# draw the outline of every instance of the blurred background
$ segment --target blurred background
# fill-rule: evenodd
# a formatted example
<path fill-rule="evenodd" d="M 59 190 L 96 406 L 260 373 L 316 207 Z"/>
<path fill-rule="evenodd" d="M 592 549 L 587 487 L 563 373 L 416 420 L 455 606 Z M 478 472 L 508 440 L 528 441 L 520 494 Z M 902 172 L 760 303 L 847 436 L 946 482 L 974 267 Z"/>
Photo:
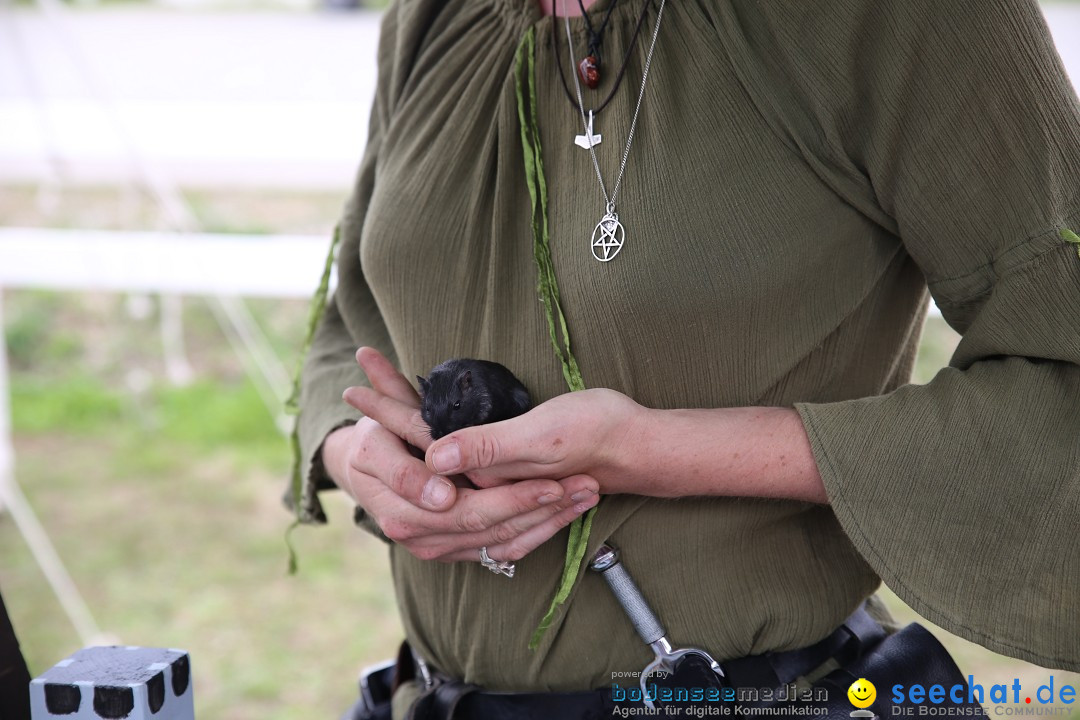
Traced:
<path fill-rule="evenodd" d="M 283 536 L 290 519 L 279 502 L 289 464 L 282 404 L 304 335 L 308 302 L 366 138 L 380 6 L 378 0 L 284 0 L 249 2 L 218 0 L 0 0 L 0 308 L 7 351 L 7 373 L 0 361 L 0 483 L 10 459 L 15 480 L 0 497 L 0 586 L 33 676 L 84 645 L 101 642 L 187 648 L 192 656 L 198 718 L 335 718 L 355 699 L 357 670 L 392 654 L 401 635 L 383 546 L 351 525 L 351 509 L 339 497 L 327 503 L 329 527 L 295 532 L 301 574 L 288 577 Z M 964 670 L 986 685 L 1018 678 L 1029 688 L 1047 682 L 1050 671 L 1000 656 L 941 632 Z M 946 363 L 959 338 L 935 315 L 926 326 L 915 380 L 925 383 Z M 1080 32 L 1080 2 L 1043 6 L 1071 76 L 1080 78 L 1080 52 L 1059 41 Z M 917 617 L 886 590 L 895 613 L 906 621 Z M 1080 683 L 1076 674 L 1054 672 L 1055 685 Z"/>

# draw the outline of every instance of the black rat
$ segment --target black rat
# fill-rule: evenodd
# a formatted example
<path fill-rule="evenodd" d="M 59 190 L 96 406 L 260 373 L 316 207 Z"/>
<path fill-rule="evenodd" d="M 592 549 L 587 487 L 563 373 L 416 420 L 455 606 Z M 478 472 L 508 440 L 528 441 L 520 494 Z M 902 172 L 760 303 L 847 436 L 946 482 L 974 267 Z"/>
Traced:
<path fill-rule="evenodd" d="M 529 392 L 510 370 L 498 363 L 484 360 L 459 358 L 445 361 L 434 368 L 426 379 L 417 375 L 421 396 L 421 417 L 430 427 L 432 439 L 436 440 L 462 428 L 506 420 L 525 413 L 532 407 Z"/>

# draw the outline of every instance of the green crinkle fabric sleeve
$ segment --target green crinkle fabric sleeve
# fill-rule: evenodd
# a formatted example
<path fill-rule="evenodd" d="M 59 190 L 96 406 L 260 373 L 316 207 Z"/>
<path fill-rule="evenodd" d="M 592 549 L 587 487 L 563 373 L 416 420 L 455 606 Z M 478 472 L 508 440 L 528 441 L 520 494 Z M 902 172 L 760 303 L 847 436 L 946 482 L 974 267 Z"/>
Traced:
<path fill-rule="evenodd" d="M 921 615 L 957 634 L 998 652 L 1054 668 L 1080 669 L 1080 235 L 1080 111 L 1035 1 L 864 5 L 858 22 L 830 24 L 833 14 L 857 9 L 856 3 L 836 0 L 805 9 L 735 0 L 733 14 L 772 13 L 773 36 L 750 39 L 778 75 L 770 92 L 763 76 L 755 84 L 767 109 L 788 102 L 804 119 L 775 119 L 778 129 L 799 133 L 799 147 L 832 185 L 892 230 L 922 271 L 944 317 L 963 337 L 948 366 L 925 386 L 908 385 L 886 395 L 839 402 L 798 404 L 830 502 L 845 532 L 876 572 Z M 847 57 L 862 35 L 888 39 L 879 46 L 861 47 L 859 67 L 839 67 L 825 48 L 840 48 L 834 56 Z M 805 51 L 798 38 L 820 28 L 827 38 Z M 798 90 L 780 78 L 787 73 L 798 81 Z"/>
<path fill-rule="evenodd" d="M 331 431 L 359 420 L 360 413 L 343 402 L 341 396 L 346 387 L 367 384 L 367 379 L 354 360 L 357 348 L 364 345 L 376 348 L 395 363 L 396 357 L 389 333 L 360 266 L 359 249 L 361 231 L 374 187 L 377 158 L 389 117 L 389 97 L 391 93 L 393 40 L 396 34 L 396 6 L 385 13 L 381 27 L 379 79 L 369 125 L 368 139 L 354 185 L 336 230 L 322 280 L 313 300 L 308 336 L 290 404 L 297 417 L 291 441 L 294 457 L 292 474 L 285 496 L 285 503 L 294 510 L 299 523 L 324 523 L 326 517 L 318 497 L 318 491 L 335 487 L 321 462 L 321 444 Z M 374 521 L 359 510 L 356 515 L 357 524 L 386 541 Z M 330 266 L 335 257 L 337 262 L 337 287 L 329 294 Z M 346 321 L 339 307 L 348 307 L 350 322 Z"/>
<path fill-rule="evenodd" d="M 910 385 L 884 396 L 834 403 L 798 405 L 833 509 L 852 542 L 886 583 L 923 616 L 955 633 L 995 651 L 1049 667 L 1080 670 L 1080 533 L 1076 532 L 1080 506 L 1080 264 L 1075 249 L 1059 244 L 1000 279 L 978 310 L 952 363 L 925 386 Z"/>

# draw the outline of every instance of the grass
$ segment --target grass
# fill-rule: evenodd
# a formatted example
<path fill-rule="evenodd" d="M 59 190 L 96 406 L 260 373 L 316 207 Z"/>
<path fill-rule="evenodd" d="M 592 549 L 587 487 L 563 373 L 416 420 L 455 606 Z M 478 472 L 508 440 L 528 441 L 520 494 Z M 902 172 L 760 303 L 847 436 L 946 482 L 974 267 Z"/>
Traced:
<path fill-rule="evenodd" d="M 141 366 L 153 352 L 142 345 L 146 333 L 139 322 L 123 321 L 123 298 L 98 296 L 57 299 L 40 294 L 9 293 L 8 316 L 18 328 L 16 308 L 46 305 L 66 314 L 81 345 L 89 345 L 98 332 L 96 320 L 119 317 L 110 342 L 91 363 L 72 363 L 46 353 L 47 338 L 31 337 L 29 364 L 14 368 L 12 402 L 17 454 L 16 475 L 101 625 L 123 643 L 186 647 L 193 655 L 199 717 L 247 719 L 333 716 L 354 699 L 356 669 L 389 653 L 401 635 L 389 582 L 384 546 L 352 527 L 345 502 L 329 502 L 331 526 L 296 533 L 302 563 L 300 576 L 287 577 L 283 533 L 289 519 L 279 501 L 289 457 L 286 445 L 254 388 L 230 362 L 223 338 L 202 322 L 197 302 L 191 301 L 188 343 L 200 380 L 182 389 L 163 382 L 161 369 L 151 366 L 152 383 L 137 393 L 129 388 L 123 361 Z M 7 515 L 0 513 L 0 584 L 33 672 L 41 672 L 81 645 Z M 301 330 L 305 304 L 279 302 L 274 315 L 292 318 L 293 335 Z M 45 324 L 37 332 L 47 336 L 53 331 Z"/>
<path fill-rule="evenodd" d="M 177 442 L 164 457 L 141 449 L 137 434 L 117 443 L 106 436 L 73 438 L 22 437 L 18 474 L 101 626 L 123 643 L 186 647 L 193 656 L 199 716 L 209 718 L 285 718 L 329 716 L 347 706 L 355 692 L 351 679 L 359 665 L 384 655 L 400 636 L 391 597 L 387 594 L 385 555 L 378 542 L 348 527 L 346 512 L 337 512 L 332 529 L 299 533 L 296 539 L 304 561 L 300 577 L 287 577 L 282 532 L 286 519 L 278 505 L 280 452 L 273 469 L 256 469 L 225 452 L 207 454 Z M 80 645 L 7 520 L 0 524 L 1 583 L 31 668 L 39 673 Z"/>
<path fill-rule="evenodd" d="M 295 533 L 302 568 L 298 577 L 287 576 L 283 533 L 289 519 L 279 501 L 288 462 L 286 445 L 202 300 L 188 299 L 184 305 L 185 340 L 197 380 L 184 388 L 167 383 L 157 339 L 158 311 L 132 313 L 130 299 L 116 295 L 8 291 L 4 296 L 5 334 L 10 350 L 17 477 L 101 626 L 122 643 L 185 647 L 192 654 L 199 719 L 256 720 L 335 717 L 356 698 L 356 669 L 392 654 L 401 634 L 384 546 L 351 526 L 351 508 L 339 497 L 327 502 L 330 526 Z M 40 673 L 81 645 L 8 515 L 0 511 L 0 585 L 32 671 Z M 327 232 L 340 207 L 340 196 L 319 194 L 191 192 L 202 220 L 220 233 L 254 228 L 285 232 Z M 42 212 L 35 189 L 0 187 L 0 223 L 15 225 L 138 227 L 156 220 L 145 200 L 104 188 L 71 190 Z M 986 684 L 1020 678 L 1026 688 L 1047 682 L 1047 670 L 996 655 L 941 631 L 962 668 Z M 292 368 L 306 314 L 305 302 L 260 300 L 248 304 L 287 367 Z M 954 350 L 958 337 L 938 318 L 931 318 L 924 333 L 914 380 L 926 383 Z M 901 620 L 915 619 L 914 614 L 886 590 L 887 601 Z M 1054 672 L 1056 683 L 1080 686 L 1080 675 Z"/>

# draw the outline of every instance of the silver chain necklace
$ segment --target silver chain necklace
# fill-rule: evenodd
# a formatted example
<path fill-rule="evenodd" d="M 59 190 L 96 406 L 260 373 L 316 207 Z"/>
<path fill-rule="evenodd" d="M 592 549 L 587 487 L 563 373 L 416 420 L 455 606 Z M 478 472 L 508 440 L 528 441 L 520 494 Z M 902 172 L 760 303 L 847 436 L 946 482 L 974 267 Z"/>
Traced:
<path fill-rule="evenodd" d="M 594 149 L 600 138 L 593 134 L 593 114 L 590 110 L 587 118 L 585 113 L 580 80 L 577 72 L 573 72 L 576 91 L 585 137 L 597 178 L 606 201 L 606 213 L 597 224 L 590 240 L 592 254 L 599 262 L 608 262 L 618 255 L 625 241 L 625 231 L 616 211 L 616 200 L 624 173 L 638 118 L 649 70 L 666 0 L 661 0 L 654 31 L 644 66 L 641 85 L 619 171 L 611 194 L 609 195 L 601 173 Z M 571 68 L 576 68 L 569 17 L 565 12 L 565 0 L 562 5 Z"/>

